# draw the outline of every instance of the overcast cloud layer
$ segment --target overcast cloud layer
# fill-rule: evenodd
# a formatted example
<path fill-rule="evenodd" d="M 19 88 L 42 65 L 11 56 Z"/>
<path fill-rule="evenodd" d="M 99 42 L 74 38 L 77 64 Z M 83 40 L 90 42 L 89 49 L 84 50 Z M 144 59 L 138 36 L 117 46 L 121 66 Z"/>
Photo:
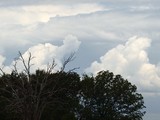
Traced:
<path fill-rule="evenodd" d="M 138 90 L 142 92 L 145 96 L 146 104 L 148 112 L 144 120 L 159 120 L 159 114 L 160 109 L 153 103 L 157 103 L 160 98 L 160 57 L 159 53 L 160 49 L 160 26 L 159 22 L 160 16 L 160 0 L 120 0 L 116 1 L 106 0 L 65 0 L 31 0 L 0 0 L 0 66 L 6 65 L 5 70 L 9 71 L 14 62 L 14 58 L 17 57 L 18 51 L 21 51 L 26 60 L 29 52 L 35 57 L 32 62 L 34 63 L 33 70 L 37 68 L 46 68 L 47 63 L 50 62 L 54 58 L 59 65 L 56 69 L 60 68 L 64 57 L 68 56 L 72 52 L 77 52 L 75 62 L 74 60 L 71 67 L 81 67 L 78 73 L 89 72 L 95 73 L 101 70 L 109 70 L 117 74 L 120 74 L 127 79 L 138 86 Z M 21 64 L 19 64 L 19 69 L 23 69 Z"/>

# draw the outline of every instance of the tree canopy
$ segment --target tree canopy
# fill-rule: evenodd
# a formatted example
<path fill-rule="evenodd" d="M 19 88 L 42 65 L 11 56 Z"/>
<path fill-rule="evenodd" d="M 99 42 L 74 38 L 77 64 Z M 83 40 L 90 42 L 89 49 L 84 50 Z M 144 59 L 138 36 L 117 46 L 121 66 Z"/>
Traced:
<path fill-rule="evenodd" d="M 9 74 L 4 72 L 0 77 L 0 119 L 3 120 L 141 120 L 145 112 L 142 108 L 145 108 L 143 98 L 141 94 L 137 92 L 137 87 L 126 80 L 120 75 L 115 75 L 111 72 L 107 71 L 101 71 L 95 76 L 90 76 L 86 74 L 82 77 L 77 73 L 73 71 L 64 71 L 65 65 L 71 60 L 71 56 L 64 64 L 62 70 L 56 72 L 52 72 L 52 69 L 54 69 L 54 63 L 46 70 L 37 70 L 33 73 L 30 72 L 31 65 L 24 62 L 23 56 L 20 56 L 23 64 L 25 68 L 25 72 L 23 71 L 19 72 L 15 69 Z M 30 64 L 31 55 L 28 62 Z"/>
<path fill-rule="evenodd" d="M 97 75 L 96 77 L 85 75 L 84 76 L 81 82 L 82 86 L 81 90 L 80 91 L 80 95 L 82 96 L 81 101 L 83 105 L 82 111 L 81 114 L 82 119 L 103 120 L 141 120 L 145 112 L 141 109 L 145 108 L 143 98 L 141 94 L 137 93 L 137 87 L 129 82 L 127 80 L 123 79 L 121 75 L 115 75 L 111 72 L 107 71 L 100 71 Z"/>

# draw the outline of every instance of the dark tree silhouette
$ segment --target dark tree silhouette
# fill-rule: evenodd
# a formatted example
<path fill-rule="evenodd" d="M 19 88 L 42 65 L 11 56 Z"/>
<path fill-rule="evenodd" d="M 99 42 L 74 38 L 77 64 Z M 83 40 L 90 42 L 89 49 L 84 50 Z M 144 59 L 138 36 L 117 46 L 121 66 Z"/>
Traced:
<path fill-rule="evenodd" d="M 64 116 L 66 119 L 68 115 L 71 119 L 71 116 L 75 118 L 74 112 L 73 112 L 76 107 L 74 106 L 79 103 L 77 95 L 79 90 L 79 84 L 80 80 L 79 75 L 71 70 L 68 72 L 64 71 L 66 64 L 72 60 L 73 55 L 71 56 L 64 62 L 63 67 L 61 70 L 53 73 L 52 70 L 54 69 L 55 65 L 54 60 L 49 66 L 47 70 L 47 71 L 42 70 L 38 70 L 34 73 L 30 72 L 32 56 L 29 53 L 29 57 L 27 63 L 24 59 L 21 53 L 20 54 L 20 59 L 24 66 L 24 71 L 23 71 L 19 73 L 17 69 L 16 64 L 14 65 L 14 69 L 11 74 L 7 74 L 2 71 L 3 75 L 0 78 L 0 103 L 5 105 L 5 112 L 8 113 L 12 114 L 11 118 L 8 119 L 30 120 L 34 120 L 47 119 L 47 120 L 52 119 L 57 119 L 61 120 Z"/>
<path fill-rule="evenodd" d="M 135 85 L 133 85 L 129 82 L 121 77 L 121 75 L 115 75 L 111 72 L 107 71 L 102 71 L 98 73 L 96 77 L 86 75 L 85 74 L 81 83 L 82 84 L 82 88 L 80 93 L 81 97 L 81 103 L 83 107 L 82 107 L 79 115 L 79 119 L 82 120 L 89 120 L 87 119 L 94 120 L 141 120 L 145 112 L 141 109 L 145 108 L 143 98 L 141 94 L 137 93 L 137 89 Z"/>
<path fill-rule="evenodd" d="M 145 108 L 143 98 L 141 94 L 137 93 L 137 87 L 121 77 L 121 75 L 115 75 L 111 72 L 107 71 L 102 71 L 98 73 L 96 77 L 92 76 L 84 75 L 81 80 L 80 75 L 73 71 L 77 68 L 72 69 L 67 72 L 64 71 L 66 66 L 69 62 L 73 60 L 74 56 L 72 53 L 64 62 L 60 71 L 52 72 L 55 66 L 56 65 L 54 61 L 48 66 L 47 70 L 37 70 L 33 73 L 30 72 L 32 57 L 30 53 L 29 56 L 28 61 L 25 61 L 21 53 L 19 53 L 20 59 L 24 66 L 24 71 L 18 72 L 16 63 L 15 61 L 14 70 L 9 74 L 5 73 L 1 68 L 2 75 L 0 77 L 0 120 L 141 120 L 144 114 L 143 108 Z"/>

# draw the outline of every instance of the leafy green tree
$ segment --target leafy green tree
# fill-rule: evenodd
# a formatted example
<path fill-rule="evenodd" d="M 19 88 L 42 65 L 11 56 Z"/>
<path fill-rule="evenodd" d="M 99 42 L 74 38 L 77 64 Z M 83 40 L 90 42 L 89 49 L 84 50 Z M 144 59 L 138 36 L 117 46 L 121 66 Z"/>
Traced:
<path fill-rule="evenodd" d="M 111 72 L 107 71 L 102 71 L 98 73 L 96 77 L 85 75 L 84 75 L 81 83 L 82 88 L 80 93 L 81 97 L 81 105 L 83 106 L 80 110 L 79 115 L 79 119 L 82 120 L 89 120 L 87 119 L 94 120 L 142 120 L 142 118 L 145 113 L 142 108 L 145 108 L 143 98 L 141 94 L 137 93 L 137 89 L 135 85 L 133 85 L 129 82 L 121 77 L 121 75 L 115 75 Z"/>

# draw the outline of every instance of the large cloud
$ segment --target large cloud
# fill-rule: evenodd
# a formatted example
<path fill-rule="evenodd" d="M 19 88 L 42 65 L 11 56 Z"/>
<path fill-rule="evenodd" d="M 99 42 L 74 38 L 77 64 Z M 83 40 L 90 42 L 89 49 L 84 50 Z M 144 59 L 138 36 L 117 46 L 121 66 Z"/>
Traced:
<path fill-rule="evenodd" d="M 49 43 L 41 44 L 39 44 L 28 49 L 23 55 L 24 59 L 27 61 L 29 56 L 28 52 L 30 52 L 34 57 L 32 61 L 32 62 L 34 65 L 34 69 L 40 68 L 41 69 L 46 69 L 48 63 L 49 63 L 50 61 L 51 63 L 54 58 L 57 65 L 57 67 L 55 68 L 59 69 L 61 67 L 63 60 L 64 57 L 68 56 L 72 53 L 77 51 L 79 48 L 81 42 L 79 41 L 78 40 L 75 36 L 69 35 L 63 40 L 63 45 L 59 46 L 56 46 Z"/>
<path fill-rule="evenodd" d="M 68 30 L 65 29 L 71 23 L 76 21 L 79 22 L 77 17 L 74 17 L 77 19 L 73 20 L 71 19 L 70 18 L 69 23 L 64 21 L 67 19 L 64 20 L 63 18 L 67 18 L 68 19 L 69 16 L 75 16 L 78 14 L 86 14 L 95 13 L 93 12 L 104 10 L 104 7 L 100 5 L 96 4 L 86 4 L 66 5 L 56 5 L 52 4 L 46 5 L 32 5 L 18 6 L 0 7 L 0 24 L 1 29 L 0 32 L 0 42 L 1 42 L 0 46 L 3 51 L 7 51 L 7 49 L 14 49 L 13 46 L 17 46 L 20 50 L 22 46 L 26 48 L 27 50 L 26 46 L 35 45 L 40 42 L 44 42 L 42 43 L 53 41 L 61 40 L 63 36 L 65 36 L 69 34 L 73 34 L 81 32 L 82 31 L 77 31 L 73 26 L 69 26 Z M 52 18 L 60 18 L 60 22 L 49 20 Z M 67 34 L 62 34 L 66 32 L 63 31 L 68 31 Z M 7 42 L 10 41 L 12 42 Z"/>
<path fill-rule="evenodd" d="M 6 49 L 3 51 L 7 51 L 6 48 L 11 48 L 16 45 L 20 48 L 20 46 L 30 45 L 34 45 L 40 42 L 48 42 L 62 39 L 62 37 L 71 34 L 76 35 L 79 39 L 84 40 L 107 40 L 115 41 L 116 40 L 124 40 L 136 34 L 141 36 L 141 35 L 149 37 L 155 40 L 160 37 L 159 32 L 160 25 L 158 24 L 159 20 L 159 9 L 155 9 L 149 6 L 151 9 L 142 11 L 138 12 L 134 10 L 138 8 L 133 7 L 122 9 L 118 9 L 108 5 L 111 5 L 106 3 L 102 4 L 96 3 L 92 3 L 88 4 L 88 3 L 68 5 L 69 4 L 63 5 L 56 5 L 52 4 L 48 5 L 45 4 L 37 5 L 32 4 L 32 5 L 0 7 L 0 23 L 1 21 L 0 28 L 1 26 L 0 35 L 0 39 L 1 43 L 0 45 L 1 49 Z M 140 9 L 146 8 L 142 6 Z M 11 40 L 13 42 L 7 42 Z M 121 3 L 126 2 L 125 0 Z M 27 1 L 23 1 L 24 3 Z M 149 8 L 146 6 L 147 9 Z"/>
<path fill-rule="evenodd" d="M 147 38 L 142 38 L 132 37 L 127 41 L 125 45 L 119 45 L 116 47 L 108 51 L 104 56 L 100 57 L 100 61 L 99 62 L 97 61 L 93 62 L 90 67 L 86 69 L 86 72 L 92 72 L 95 74 L 99 71 L 104 70 L 108 70 L 112 71 L 116 74 L 120 74 L 126 78 L 133 83 L 137 85 L 139 90 L 146 91 L 159 91 L 160 85 L 160 67 L 150 63 L 147 52 L 147 48 L 151 45 L 151 40 Z"/>
<path fill-rule="evenodd" d="M 29 56 L 29 53 L 31 53 L 31 56 L 34 58 L 31 60 L 31 64 L 33 64 L 33 66 L 31 66 L 31 71 L 35 71 L 37 69 L 47 69 L 47 65 L 51 63 L 53 59 L 55 60 L 55 64 L 57 64 L 58 65 L 54 68 L 57 70 L 59 70 L 62 66 L 63 59 L 66 57 L 69 57 L 72 53 L 77 51 L 78 50 L 81 43 L 76 37 L 72 35 L 67 35 L 63 41 L 63 44 L 61 46 L 57 46 L 49 43 L 41 44 L 36 45 L 31 47 L 24 53 L 22 53 L 22 55 L 24 59 L 26 64 L 27 64 Z M 18 58 L 17 65 L 17 69 L 20 71 L 24 70 L 24 65 L 23 65 L 21 60 L 19 59 Z M 12 68 L 15 63 L 15 61 L 14 60 L 10 66 L 5 66 L 3 71 L 10 72 L 11 69 L 8 68 Z M 2 63 L 3 65 L 4 59 L 5 61 L 4 57 L 1 57 L 0 55 L 0 64 Z"/>
<path fill-rule="evenodd" d="M 50 4 L 48 5 L 41 5 L 19 6 L 13 7 L 15 6 L 5 7 L 0 7 L 0 20 L 2 23 L 15 24 L 20 24 L 24 25 L 31 24 L 38 22 L 46 22 L 51 18 L 49 17 L 64 16 L 70 16 L 80 14 L 84 14 L 93 12 L 98 11 L 104 10 L 104 7 L 100 5 L 96 4 L 81 4 L 69 6 L 65 5 L 58 5 Z M 17 17 L 14 17 L 15 16 Z M 13 19 L 10 19 L 11 18 Z"/>

